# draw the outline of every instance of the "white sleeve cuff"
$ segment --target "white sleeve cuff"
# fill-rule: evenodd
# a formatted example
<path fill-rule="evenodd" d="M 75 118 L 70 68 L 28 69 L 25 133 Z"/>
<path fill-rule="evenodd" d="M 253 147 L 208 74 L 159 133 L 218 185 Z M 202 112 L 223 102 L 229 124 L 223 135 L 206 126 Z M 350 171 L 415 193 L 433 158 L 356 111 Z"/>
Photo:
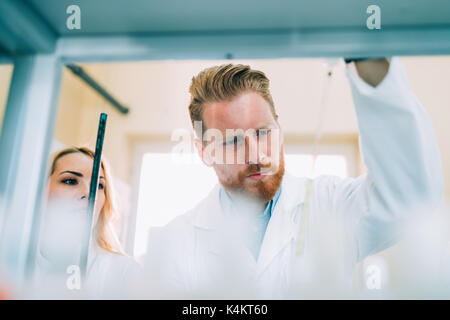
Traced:
<path fill-rule="evenodd" d="M 389 64 L 389 68 L 388 72 L 380 83 L 375 87 L 371 86 L 360 77 L 357 71 L 355 64 L 351 63 L 346 65 L 346 74 L 350 81 L 353 85 L 361 94 L 366 95 L 372 95 L 376 94 L 378 95 L 383 92 L 392 88 L 392 83 L 395 79 L 397 77 L 404 74 L 402 64 L 399 57 L 388 58 Z"/>

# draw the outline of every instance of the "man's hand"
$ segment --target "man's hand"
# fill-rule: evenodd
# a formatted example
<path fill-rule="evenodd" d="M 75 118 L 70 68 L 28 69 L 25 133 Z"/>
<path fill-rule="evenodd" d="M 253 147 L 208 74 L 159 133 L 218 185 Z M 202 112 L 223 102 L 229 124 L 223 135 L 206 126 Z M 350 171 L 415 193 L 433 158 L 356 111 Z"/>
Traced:
<path fill-rule="evenodd" d="M 358 73 L 361 78 L 367 83 L 372 86 L 375 87 L 383 80 L 387 73 L 389 69 L 389 63 L 387 59 L 383 58 L 381 59 L 372 59 L 354 62 Z"/>

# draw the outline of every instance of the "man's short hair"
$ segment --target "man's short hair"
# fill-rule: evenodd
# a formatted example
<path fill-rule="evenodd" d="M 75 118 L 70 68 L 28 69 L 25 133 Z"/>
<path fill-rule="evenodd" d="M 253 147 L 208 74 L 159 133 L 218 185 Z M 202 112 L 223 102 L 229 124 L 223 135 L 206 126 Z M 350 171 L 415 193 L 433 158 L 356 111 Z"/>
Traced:
<path fill-rule="evenodd" d="M 203 114 L 206 104 L 217 102 L 229 101 L 237 97 L 244 92 L 255 92 L 261 95 L 268 103 L 275 120 L 277 117 L 272 97 L 269 90 L 269 80 L 263 72 L 251 69 L 249 65 L 235 64 L 228 64 L 208 68 L 203 70 L 196 76 L 192 78 L 192 82 L 189 90 L 191 97 L 189 108 L 190 116 L 192 124 L 195 129 L 194 122 L 201 120 L 203 133 L 206 129 L 203 119 Z M 203 138 L 200 132 L 196 132 L 199 138 Z"/>

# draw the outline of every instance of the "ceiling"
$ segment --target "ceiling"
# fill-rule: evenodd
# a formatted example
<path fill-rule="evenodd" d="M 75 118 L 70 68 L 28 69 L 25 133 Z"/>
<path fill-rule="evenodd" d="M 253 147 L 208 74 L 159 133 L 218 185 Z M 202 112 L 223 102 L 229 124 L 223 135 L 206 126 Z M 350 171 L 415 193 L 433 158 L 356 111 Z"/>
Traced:
<path fill-rule="evenodd" d="M 282 0 L 272 1 L 250 0 L 229 0 L 225 1 L 215 0 L 137 0 L 27 0 L 27 2 L 50 26 L 58 35 L 92 34 L 194 32 L 297 29 L 338 28 L 346 27 L 353 28 L 365 27 L 367 17 L 366 8 L 372 4 L 377 4 L 381 9 L 383 27 L 433 26 L 450 25 L 450 1 L 446 0 L 425 1 L 421 0 L 318 0 Z M 82 25 L 81 30 L 67 30 L 66 25 L 66 8 L 72 4 L 76 4 L 81 8 Z"/>
<path fill-rule="evenodd" d="M 133 45 L 134 56 L 170 57 L 174 52 L 184 49 L 182 54 L 175 58 L 200 58 L 202 52 L 211 51 L 210 57 L 220 58 L 229 49 L 248 58 L 258 57 L 259 52 L 272 52 L 265 57 L 327 56 L 333 55 L 366 54 L 382 47 L 376 54 L 450 54 L 450 0 L 444 0 L 299 0 L 280 0 L 274 1 L 252 0 L 85 0 L 0 0 L 0 58 L 30 53 L 54 53 L 61 39 L 81 61 L 85 50 L 94 47 L 97 51 L 89 54 L 100 61 L 114 60 L 122 51 L 108 53 L 124 45 Z M 366 26 L 367 7 L 375 3 L 381 8 L 381 30 L 369 31 Z M 70 13 L 66 13 L 67 6 L 77 4 L 81 12 L 81 29 L 70 30 L 65 26 Z M 105 38 L 117 40 L 104 45 Z M 72 47 L 73 39 L 79 40 Z M 147 50 L 141 55 L 142 47 Z"/>

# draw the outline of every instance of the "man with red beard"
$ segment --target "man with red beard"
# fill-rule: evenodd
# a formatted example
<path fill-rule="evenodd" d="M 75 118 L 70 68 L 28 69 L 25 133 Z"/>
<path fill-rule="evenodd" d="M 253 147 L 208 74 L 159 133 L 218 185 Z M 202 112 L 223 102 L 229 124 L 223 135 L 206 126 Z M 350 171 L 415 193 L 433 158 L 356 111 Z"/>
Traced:
<path fill-rule="evenodd" d="M 342 272 L 349 275 L 357 262 L 394 244 L 409 221 L 423 212 L 422 208 L 434 209 L 441 201 L 443 186 L 440 156 L 430 121 L 409 87 L 400 61 L 394 58 L 359 61 L 347 65 L 347 72 L 350 82 L 359 125 L 363 154 L 369 173 L 356 178 L 341 179 L 336 177 L 323 176 L 312 180 L 294 177 L 284 172 L 283 136 L 269 88 L 269 80 L 264 73 L 243 65 L 223 65 L 205 69 L 191 80 L 189 113 L 197 137 L 196 148 L 204 163 L 215 170 L 220 183 L 196 207 L 159 230 L 149 230 L 148 269 L 153 291 L 159 297 L 196 298 L 284 298 L 313 279 L 319 269 L 313 262 L 319 260 L 316 254 L 326 238 L 331 242 L 324 246 L 329 250 L 343 253 L 328 264 L 350 266 Z M 326 224 L 331 220 L 339 222 L 324 232 Z M 342 226 L 344 233 L 335 232 Z"/>

